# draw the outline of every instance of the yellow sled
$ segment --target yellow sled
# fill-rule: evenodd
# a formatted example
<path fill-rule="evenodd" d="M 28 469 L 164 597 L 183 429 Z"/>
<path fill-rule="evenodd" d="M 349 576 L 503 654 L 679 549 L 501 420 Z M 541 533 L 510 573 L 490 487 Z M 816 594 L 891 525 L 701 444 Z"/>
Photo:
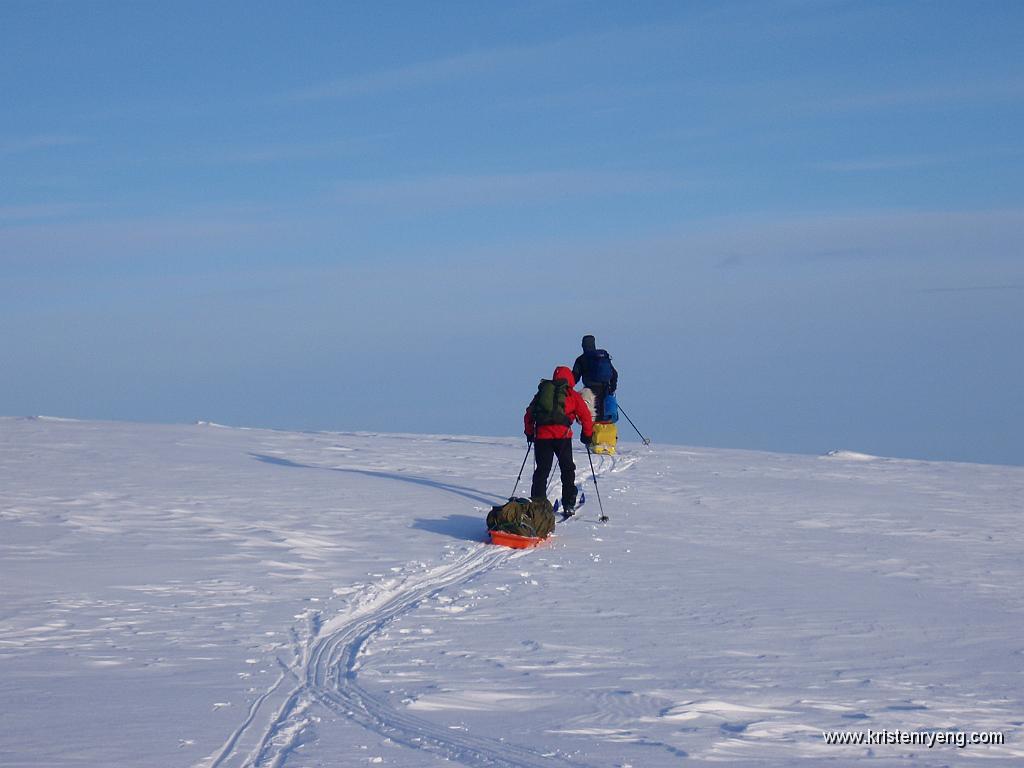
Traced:
<path fill-rule="evenodd" d="M 592 449 L 594 453 L 612 455 L 616 453 L 617 435 L 617 428 L 614 423 L 598 422 L 594 424 L 593 431 Z"/>

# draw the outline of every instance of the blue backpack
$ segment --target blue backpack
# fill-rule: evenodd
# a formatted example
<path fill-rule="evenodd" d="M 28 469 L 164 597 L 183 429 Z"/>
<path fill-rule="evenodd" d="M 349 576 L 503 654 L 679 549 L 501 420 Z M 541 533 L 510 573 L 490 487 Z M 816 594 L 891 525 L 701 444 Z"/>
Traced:
<path fill-rule="evenodd" d="M 618 409 L 616 397 L 614 393 L 607 393 L 604 398 L 603 407 L 603 421 L 613 423 L 618 422 Z"/>
<path fill-rule="evenodd" d="M 611 382 L 612 374 L 611 358 L 607 351 L 602 349 L 597 349 L 585 353 L 586 365 L 586 371 L 584 377 L 586 383 L 588 382 L 602 384 L 607 384 Z"/>

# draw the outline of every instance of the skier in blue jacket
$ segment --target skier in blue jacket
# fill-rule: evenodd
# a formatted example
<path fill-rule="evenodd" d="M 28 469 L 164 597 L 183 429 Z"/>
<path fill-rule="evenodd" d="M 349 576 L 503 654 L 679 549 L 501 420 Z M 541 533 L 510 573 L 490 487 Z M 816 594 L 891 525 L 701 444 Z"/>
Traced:
<path fill-rule="evenodd" d="M 583 386 L 593 392 L 595 400 L 596 420 L 601 421 L 604 417 L 604 395 L 614 393 L 617 387 L 618 373 L 611 361 L 611 357 L 606 350 L 596 348 L 596 341 L 594 335 L 585 335 L 582 339 L 582 345 L 583 353 L 575 361 L 572 371 L 575 380 L 583 382 Z"/>

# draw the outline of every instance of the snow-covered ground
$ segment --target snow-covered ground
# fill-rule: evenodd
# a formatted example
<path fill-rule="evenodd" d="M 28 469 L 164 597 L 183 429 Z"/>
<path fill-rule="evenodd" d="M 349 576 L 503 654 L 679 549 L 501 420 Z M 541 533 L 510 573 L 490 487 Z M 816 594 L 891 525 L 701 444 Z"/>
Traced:
<path fill-rule="evenodd" d="M 0 766 L 20 766 L 399 766 L 675 766 L 695 761 L 773 765 L 1020 765 L 1024 746 L 1024 468 L 881 459 L 843 451 L 822 457 L 626 444 L 619 455 L 596 461 L 609 524 L 601 525 L 584 453 L 576 458 L 590 496 L 580 518 L 559 526 L 554 539 L 538 550 L 517 552 L 483 544 L 485 510 L 510 492 L 526 447 L 522 440 L 478 437 L 317 433 L 5 418 L 0 430 Z M 831 746 L 822 731 L 1003 732 L 1003 746 Z"/>

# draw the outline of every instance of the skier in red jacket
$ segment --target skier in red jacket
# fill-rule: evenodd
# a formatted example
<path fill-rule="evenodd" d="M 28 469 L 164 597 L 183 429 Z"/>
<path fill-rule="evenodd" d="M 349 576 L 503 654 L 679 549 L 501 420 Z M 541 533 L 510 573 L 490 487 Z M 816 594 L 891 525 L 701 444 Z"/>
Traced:
<path fill-rule="evenodd" d="M 558 458 L 562 488 L 561 501 L 565 516 L 571 515 L 575 509 L 577 496 L 575 480 L 575 467 L 572 456 L 572 424 L 574 420 L 579 421 L 581 428 L 581 443 L 589 446 L 592 440 L 593 422 L 589 409 L 580 394 L 574 390 L 575 380 L 570 369 L 564 366 L 560 366 L 555 369 L 551 380 L 542 381 L 537 393 L 525 412 L 524 424 L 527 441 L 534 444 L 536 464 L 531 487 L 531 497 L 535 499 L 546 499 L 546 487 L 554 457 Z M 557 408 L 564 401 L 564 408 Z"/>

